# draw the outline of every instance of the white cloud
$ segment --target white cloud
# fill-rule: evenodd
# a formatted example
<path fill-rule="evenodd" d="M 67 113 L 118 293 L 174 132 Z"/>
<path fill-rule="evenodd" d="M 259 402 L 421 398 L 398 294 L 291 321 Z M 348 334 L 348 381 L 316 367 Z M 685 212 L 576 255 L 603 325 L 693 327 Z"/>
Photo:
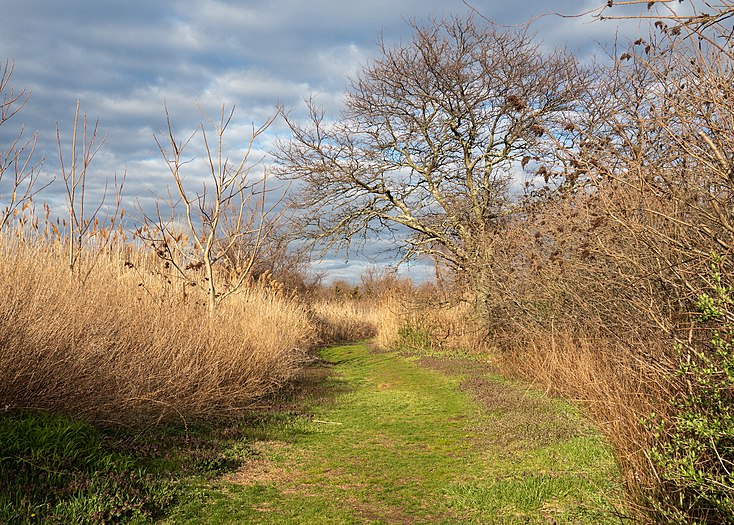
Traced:
<path fill-rule="evenodd" d="M 308 83 L 294 81 L 274 76 L 271 72 L 260 69 L 244 69 L 228 71 L 216 77 L 200 96 L 202 100 L 231 104 L 237 103 L 241 101 L 250 104 L 269 104 L 272 108 L 280 101 L 297 99 L 310 89 Z"/>
<path fill-rule="evenodd" d="M 371 53 L 364 49 L 354 43 L 350 43 L 345 45 L 331 47 L 317 53 L 317 62 L 319 70 L 325 74 L 329 80 L 329 84 L 337 84 L 340 82 L 345 82 L 346 77 L 354 78 L 367 63 Z"/>

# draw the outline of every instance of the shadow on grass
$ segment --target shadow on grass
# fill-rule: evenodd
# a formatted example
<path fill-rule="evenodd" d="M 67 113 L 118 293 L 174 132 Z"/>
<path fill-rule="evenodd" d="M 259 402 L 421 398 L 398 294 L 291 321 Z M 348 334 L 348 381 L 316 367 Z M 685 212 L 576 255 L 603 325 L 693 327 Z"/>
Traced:
<path fill-rule="evenodd" d="M 195 497 L 196 487 L 209 480 L 237 470 L 246 461 L 258 455 L 253 444 L 260 440 L 278 439 L 271 429 L 288 428 L 288 422 L 311 418 L 307 407 L 332 403 L 338 394 L 346 390 L 345 382 L 329 377 L 331 365 L 315 359 L 293 383 L 285 386 L 277 395 L 264 399 L 245 416 L 236 420 L 213 422 L 190 422 L 142 429 L 99 428 L 63 415 L 25 411 L 0 413 L 0 523 L 7 524 L 152 522 L 161 517 L 180 499 Z"/>

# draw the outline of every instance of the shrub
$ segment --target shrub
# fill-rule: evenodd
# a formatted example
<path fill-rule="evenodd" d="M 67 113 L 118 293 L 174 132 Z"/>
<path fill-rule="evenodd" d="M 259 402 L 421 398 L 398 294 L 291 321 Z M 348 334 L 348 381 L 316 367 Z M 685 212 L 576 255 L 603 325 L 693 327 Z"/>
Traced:
<path fill-rule="evenodd" d="M 732 287 L 724 282 L 722 268 L 724 261 L 723 257 L 714 256 L 710 291 L 701 293 L 697 304 L 698 320 L 705 344 L 694 345 L 683 342 L 678 344 L 679 365 L 677 372 L 682 388 L 672 402 L 673 417 L 656 421 L 656 441 L 649 453 L 651 462 L 660 480 L 660 490 L 650 503 L 659 519 L 669 523 L 734 523 L 734 326 L 731 315 L 734 296 Z"/>

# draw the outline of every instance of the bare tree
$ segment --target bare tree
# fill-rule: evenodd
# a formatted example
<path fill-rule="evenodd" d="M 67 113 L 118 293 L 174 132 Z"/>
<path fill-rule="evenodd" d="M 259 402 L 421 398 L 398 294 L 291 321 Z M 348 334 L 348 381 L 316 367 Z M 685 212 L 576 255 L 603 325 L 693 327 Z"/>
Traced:
<path fill-rule="evenodd" d="M 43 188 L 36 187 L 43 160 L 34 160 L 38 134 L 34 133 L 31 137 L 26 137 L 22 127 L 7 145 L 0 145 L 0 200 L 0 232 L 23 206 L 30 202 L 34 195 Z M 4 125 L 22 109 L 30 97 L 30 92 L 24 89 L 17 93 L 13 88 L 11 79 L 15 65 L 7 61 L 0 69 L 0 126 Z"/>
<path fill-rule="evenodd" d="M 609 0 L 592 11 L 601 20 L 622 20 L 626 19 L 639 20 L 650 20 L 659 28 L 661 24 L 669 24 L 674 28 L 679 28 L 674 31 L 677 35 L 682 32 L 688 35 L 695 35 L 721 51 L 729 53 L 726 39 L 720 38 L 731 33 L 731 29 L 723 25 L 734 16 L 734 3 L 730 0 L 718 0 L 714 2 L 707 0 L 627 0 L 621 1 Z M 644 7 L 647 12 L 630 13 L 630 7 Z"/>
<path fill-rule="evenodd" d="M 602 68 L 573 121 L 580 134 L 574 148 L 563 150 L 573 185 L 565 185 L 561 191 L 541 193 L 509 221 L 502 234 L 485 237 L 495 252 L 485 260 L 483 272 L 495 283 L 486 320 L 495 347 L 507 349 L 510 363 L 519 354 L 514 370 L 573 399 L 588 399 L 589 411 L 614 444 L 630 495 L 630 509 L 642 511 L 646 523 L 734 523 L 734 448 L 732 444 L 734 393 L 733 357 L 734 289 L 734 62 L 733 2 L 697 0 L 599 0 L 599 8 L 585 13 L 604 18 L 649 20 L 649 33 L 638 38 Z"/>
<path fill-rule="evenodd" d="M 457 271 L 473 270 L 473 263 L 486 247 L 484 232 L 496 230 L 512 206 L 514 183 L 525 167 L 547 180 L 559 171 L 553 169 L 557 151 L 573 139 L 571 120 L 587 76 L 573 57 L 564 51 L 543 52 L 527 29 L 505 30 L 469 19 L 436 20 L 423 27 L 414 21 L 412 41 L 391 48 L 383 41 L 379 42 L 381 56 L 365 68 L 349 87 L 343 114 L 331 121 L 313 100 L 309 100 L 310 120 L 305 124 L 286 114 L 293 138 L 279 145 L 279 176 L 304 182 L 292 203 L 303 211 L 301 227 L 313 238 L 328 245 L 348 245 L 376 231 L 393 233 L 406 257 L 435 256 Z"/>
<path fill-rule="evenodd" d="M 263 171 L 263 178 L 251 177 L 250 155 L 258 137 L 264 133 L 273 122 L 275 117 L 268 118 L 260 127 L 253 126 L 243 152 L 232 163 L 225 150 L 224 138 L 233 118 L 235 107 L 228 111 L 222 106 L 219 119 L 214 121 L 205 117 L 208 127 L 203 122 L 185 141 L 176 137 L 166 108 L 167 135 L 165 141 L 155 138 L 174 182 L 174 189 L 167 199 L 158 199 L 155 214 L 143 212 L 143 226 L 137 234 L 150 243 L 159 257 L 166 261 L 186 283 L 196 283 L 196 271 L 203 269 L 207 286 L 209 314 L 213 315 L 217 304 L 245 284 L 256 261 L 271 223 L 278 218 L 277 208 L 282 197 L 271 203 L 267 198 L 272 190 L 268 187 L 267 170 Z M 204 168 L 208 181 L 203 181 L 200 192 L 192 191 L 186 182 L 184 172 L 190 161 L 185 158 L 184 151 L 199 136 L 204 155 Z M 246 245 L 250 251 L 246 256 L 232 257 L 233 250 Z M 227 273 L 214 271 L 219 262 L 228 262 Z"/>
<path fill-rule="evenodd" d="M 57 143 L 61 173 L 66 189 L 68 213 L 67 235 L 68 241 L 68 262 L 72 277 L 79 274 L 79 262 L 84 244 L 95 241 L 95 257 L 99 255 L 104 247 L 111 241 L 116 219 L 123 214 L 121 204 L 125 175 L 119 181 L 116 174 L 111 185 L 115 200 L 111 205 L 107 200 L 110 192 L 109 181 L 106 180 L 101 195 L 91 203 L 94 208 L 90 211 L 88 179 L 91 163 L 105 141 L 106 135 L 99 135 L 99 119 L 89 128 L 86 112 L 80 117 L 81 102 L 78 100 L 75 107 L 72 132 L 69 146 L 68 163 L 64 160 L 63 144 L 58 124 L 56 129 Z M 93 268 L 92 264 L 86 271 L 87 277 Z"/>

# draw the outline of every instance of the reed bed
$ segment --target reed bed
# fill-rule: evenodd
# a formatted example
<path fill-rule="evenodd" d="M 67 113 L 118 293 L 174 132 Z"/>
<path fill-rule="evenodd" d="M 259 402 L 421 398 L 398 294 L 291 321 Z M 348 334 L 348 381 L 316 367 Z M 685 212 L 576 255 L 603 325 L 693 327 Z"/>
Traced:
<path fill-rule="evenodd" d="M 375 336 L 381 312 L 373 303 L 346 299 L 339 300 L 317 300 L 310 306 L 313 318 L 318 330 L 318 339 L 321 344 L 333 344 L 348 341 L 363 340 Z"/>
<path fill-rule="evenodd" d="M 214 316 L 208 316 L 203 292 L 196 286 L 180 284 L 145 266 L 146 253 L 119 249 L 87 256 L 78 266 L 80 270 L 76 276 L 70 275 L 63 243 L 46 241 L 34 243 L 3 237 L 1 246 L 0 269 L 0 405 L 6 410 L 30 409 L 64 413 L 103 425 L 138 425 L 193 418 L 214 419 L 240 415 L 295 376 L 319 334 L 306 306 L 264 288 L 249 288 L 221 303 Z"/>

